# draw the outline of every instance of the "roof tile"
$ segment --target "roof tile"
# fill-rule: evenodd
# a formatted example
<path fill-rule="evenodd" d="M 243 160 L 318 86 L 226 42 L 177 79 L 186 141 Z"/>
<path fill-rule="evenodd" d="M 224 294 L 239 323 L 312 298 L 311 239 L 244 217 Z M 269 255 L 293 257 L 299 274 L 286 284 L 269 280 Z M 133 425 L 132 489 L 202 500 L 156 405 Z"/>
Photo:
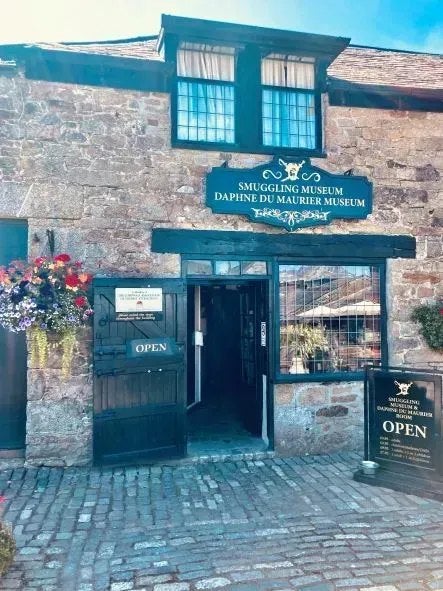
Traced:
<path fill-rule="evenodd" d="M 63 43 L 39 43 L 33 45 L 43 49 L 57 51 L 68 51 L 72 52 L 120 57 L 164 61 L 161 55 L 156 51 L 157 38 L 145 39 L 129 41 L 115 42 L 103 42 L 75 44 Z"/>
<path fill-rule="evenodd" d="M 443 56 L 439 55 L 371 48 L 358 46 L 348 46 L 335 60 L 328 68 L 328 75 L 333 78 L 352 83 L 370 85 L 428 89 L 443 89 Z M 45 50 L 62 51 L 69 51 L 81 53 L 163 61 L 163 57 L 156 51 L 157 38 L 141 38 L 127 41 L 84 43 L 80 44 L 58 43 L 40 43 L 35 45 Z"/>
<path fill-rule="evenodd" d="M 369 85 L 389 86 L 428 89 L 443 89 L 443 56 L 439 55 L 370 48 L 351 46 L 343 51 L 328 68 L 328 76 L 353 83 Z"/>

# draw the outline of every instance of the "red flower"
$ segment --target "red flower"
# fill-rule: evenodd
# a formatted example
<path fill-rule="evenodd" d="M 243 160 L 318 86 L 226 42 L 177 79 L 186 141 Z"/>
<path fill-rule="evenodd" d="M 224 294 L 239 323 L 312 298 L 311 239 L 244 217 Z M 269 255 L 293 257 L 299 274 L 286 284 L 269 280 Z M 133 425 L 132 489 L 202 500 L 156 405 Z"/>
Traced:
<path fill-rule="evenodd" d="M 71 257 L 67 254 L 60 254 L 56 256 L 55 256 L 53 260 L 56 262 L 59 261 L 65 263 L 69 262 L 71 259 Z"/>
<path fill-rule="evenodd" d="M 6 502 L 7 498 L 5 496 L 1 495 L 0 496 L 0 503 L 2 503 Z"/>
<path fill-rule="evenodd" d="M 442 317 L 443 315 L 443 306 L 441 309 L 440 307 L 439 313 Z"/>
<path fill-rule="evenodd" d="M 79 296 L 74 299 L 74 303 L 77 307 L 81 308 L 87 305 L 87 300 L 85 296 Z"/>
<path fill-rule="evenodd" d="M 44 262 L 46 261 L 46 257 L 38 257 L 34 260 L 34 264 L 38 266 L 39 266 Z"/>
<path fill-rule="evenodd" d="M 80 282 L 78 276 L 74 274 L 72 274 L 66 276 L 65 281 L 66 286 L 73 288 L 78 286 Z"/>

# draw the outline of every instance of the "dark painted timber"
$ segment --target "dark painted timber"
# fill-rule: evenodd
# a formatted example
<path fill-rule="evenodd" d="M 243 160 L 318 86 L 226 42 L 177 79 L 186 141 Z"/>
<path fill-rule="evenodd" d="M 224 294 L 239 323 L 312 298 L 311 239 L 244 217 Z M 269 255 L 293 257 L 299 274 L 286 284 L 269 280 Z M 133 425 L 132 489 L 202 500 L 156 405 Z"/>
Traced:
<path fill-rule="evenodd" d="M 24 449 L 25 443 L 26 408 L 27 392 L 27 353 L 25 332 L 12 333 L 0 326 L 0 450 L 9 449 Z M 27 255 L 28 228 L 26 220 L 0 220 L 0 265 L 7 265 L 12 260 L 25 259 Z"/>
<path fill-rule="evenodd" d="M 132 90 L 140 90 L 148 92 L 168 92 L 168 73 L 170 69 L 164 62 L 144 59 L 128 58 L 81 53 L 81 47 L 78 53 L 71 51 L 65 51 L 42 50 L 38 48 L 32 48 L 25 56 L 25 71 L 27 79 L 32 79 L 125 89 Z"/>
<path fill-rule="evenodd" d="M 365 235 L 360 234 L 338 235 L 288 234 L 269 234 L 249 232 L 193 230 L 154 229 L 152 236 L 152 252 L 168 252 L 192 255 L 234 255 L 245 254 L 259 256 L 297 257 L 302 258 L 312 257 L 331 258 L 343 257 L 350 258 L 415 258 L 416 250 L 416 243 L 415 238 L 407 236 Z"/>
<path fill-rule="evenodd" d="M 295 48 L 303 48 L 303 55 L 322 56 L 328 58 L 329 63 L 349 45 L 350 38 L 306 33 L 253 26 L 167 15 L 162 15 L 162 40 L 167 45 L 172 36 L 184 37 L 188 40 L 196 39 L 200 42 L 227 44 L 243 47 L 247 44 L 257 44 L 269 50 L 293 53 Z"/>
<path fill-rule="evenodd" d="M 350 106 L 368 108 L 399 110 L 410 110 L 436 112 L 443 112 L 443 89 L 415 88 L 361 84 L 352 83 L 331 77 L 328 81 L 328 90 L 329 102 L 331 106 Z"/>

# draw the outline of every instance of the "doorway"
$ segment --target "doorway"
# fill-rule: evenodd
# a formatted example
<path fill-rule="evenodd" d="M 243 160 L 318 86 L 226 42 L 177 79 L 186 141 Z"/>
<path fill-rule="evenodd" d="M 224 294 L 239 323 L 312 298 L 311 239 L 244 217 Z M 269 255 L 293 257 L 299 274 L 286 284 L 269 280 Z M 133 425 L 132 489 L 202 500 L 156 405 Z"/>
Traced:
<path fill-rule="evenodd" d="M 267 356 L 267 337 L 266 333 L 268 310 L 267 281 L 247 281 L 241 282 L 217 281 L 188 287 L 188 351 L 188 397 L 187 401 L 188 455 L 214 455 L 258 452 L 268 449 Z"/>

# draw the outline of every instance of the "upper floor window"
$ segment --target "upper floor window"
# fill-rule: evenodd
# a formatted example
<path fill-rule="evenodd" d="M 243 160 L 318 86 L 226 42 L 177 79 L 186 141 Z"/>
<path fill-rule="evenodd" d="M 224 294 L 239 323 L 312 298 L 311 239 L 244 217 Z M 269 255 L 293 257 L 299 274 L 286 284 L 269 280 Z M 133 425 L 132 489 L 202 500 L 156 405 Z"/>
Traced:
<path fill-rule="evenodd" d="M 315 58 L 274 52 L 263 55 L 264 50 L 257 45 L 244 45 L 228 46 L 193 42 L 181 40 L 174 50 L 176 65 L 175 91 L 172 98 L 173 118 L 173 144 L 182 147 L 235 150 L 240 152 L 285 154 L 292 151 L 300 153 L 321 154 L 321 107 L 319 83 Z"/>
<path fill-rule="evenodd" d="M 235 48 L 184 42 L 179 48 L 177 54 L 177 139 L 186 141 L 231 144 L 235 142 L 235 131 L 234 116 L 235 94 L 234 82 L 235 76 Z"/>
<path fill-rule="evenodd" d="M 314 59 L 280 54 L 269 54 L 261 63 L 262 103 L 262 138 L 264 146 L 306 149 L 316 149 L 316 124 L 315 101 L 315 76 Z"/>

